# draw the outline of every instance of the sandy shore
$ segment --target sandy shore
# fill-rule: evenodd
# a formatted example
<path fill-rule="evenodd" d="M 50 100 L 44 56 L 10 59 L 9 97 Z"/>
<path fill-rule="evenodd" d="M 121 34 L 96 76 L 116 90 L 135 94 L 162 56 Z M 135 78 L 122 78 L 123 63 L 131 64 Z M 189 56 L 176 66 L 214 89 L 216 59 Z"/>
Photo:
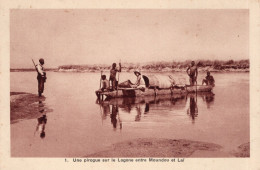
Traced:
<path fill-rule="evenodd" d="M 222 146 L 212 143 L 203 142 L 199 141 L 194 141 L 182 139 L 168 139 L 146 138 L 140 138 L 138 139 L 114 144 L 107 150 L 90 155 L 86 155 L 86 157 L 250 157 L 249 150 L 249 143 L 243 144 L 239 146 L 237 151 L 229 153 L 222 151 Z"/>
<path fill-rule="evenodd" d="M 19 92 L 11 92 L 10 95 L 10 107 L 11 113 L 10 117 L 11 123 L 14 123 L 20 120 L 25 119 L 34 119 L 39 117 L 43 114 L 52 110 L 50 109 L 49 109 L 44 105 L 45 98 L 44 96 L 40 97 L 37 96 L 39 95 L 29 93 Z"/>
<path fill-rule="evenodd" d="M 238 157 L 250 157 L 250 143 L 248 142 L 249 143 L 240 144 L 242 145 L 238 146 L 236 153 L 235 151 L 234 154 L 237 158 Z"/>

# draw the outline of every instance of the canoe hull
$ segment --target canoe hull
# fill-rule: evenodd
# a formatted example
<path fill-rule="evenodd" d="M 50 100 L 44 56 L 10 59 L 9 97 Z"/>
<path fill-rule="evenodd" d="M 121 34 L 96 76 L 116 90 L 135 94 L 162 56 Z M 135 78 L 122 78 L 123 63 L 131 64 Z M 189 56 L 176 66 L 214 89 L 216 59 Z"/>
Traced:
<path fill-rule="evenodd" d="M 152 89 L 146 88 L 142 90 L 140 89 L 121 89 L 117 91 L 108 92 L 104 92 L 100 94 L 103 95 L 109 98 L 117 98 L 128 97 L 132 97 L 151 96 L 163 95 L 176 94 L 183 94 L 192 93 L 196 93 L 196 90 L 198 93 L 205 92 L 211 92 L 213 87 L 211 86 L 199 86 L 199 84 L 196 88 L 196 86 L 187 86 L 175 88 L 163 89 Z"/>

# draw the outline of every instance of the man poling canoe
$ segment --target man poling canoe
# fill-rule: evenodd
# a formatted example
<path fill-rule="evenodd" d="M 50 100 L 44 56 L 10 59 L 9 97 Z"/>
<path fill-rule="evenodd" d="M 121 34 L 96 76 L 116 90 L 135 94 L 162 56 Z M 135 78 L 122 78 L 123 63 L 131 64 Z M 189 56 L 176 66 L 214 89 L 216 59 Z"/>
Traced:
<path fill-rule="evenodd" d="M 116 76 L 117 72 L 121 72 L 121 63 L 119 63 L 119 69 L 116 68 L 116 63 L 114 63 L 113 62 L 112 67 L 110 71 L 110 74 L 109 81 L 111 81 L 112 90 L 115 90 L 117 86 L 117 81 Z"/>
<path fill-rule="evenodd" d="M 186 71 L 188 75 L 190 78 L 189 77 L 190 85 L 195 85 L 196 80 L 197 82 L 198 71 L 197 66 L 196 66 L 194 61 L 192 61 L 190 66 L 188 67 Z"/>
<path fill-rule="evenodd" d="M 44 90 L 44 83 L 45 83 L 47 78 L 46 76 L 46 72 L 44 70 L 44 66 L 43 68 L 44 63 L 44 59 L 40 58 L 42 59 L 39 59 L 39 64 L 36 65 L 32 59 L 32 61 L 36 70 L 38 74 L 37 73 L 38 87 L 38 93 L 39 97 L 41 96 Z"/>

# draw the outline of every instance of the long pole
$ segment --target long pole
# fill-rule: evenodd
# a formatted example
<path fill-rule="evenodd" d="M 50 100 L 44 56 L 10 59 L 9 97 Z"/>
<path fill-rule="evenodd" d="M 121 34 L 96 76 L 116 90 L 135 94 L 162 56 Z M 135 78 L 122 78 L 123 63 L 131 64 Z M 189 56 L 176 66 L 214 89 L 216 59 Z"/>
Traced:
<path fill-rule="evenodd" d="M 33 59 L 32 60 L 32 61 L 37 72 L 38 74 L 38 70 L 35 63 Z"/>
<path fill-rule="evenodd" d="M 102 76 L 102 71 L 101 69 L 101 73 L 100 82 L 100 88 L 101 90 L 101 86 Z"/>
<path fill-rule="evenodd" d="M 118 76 L 117 89 L 117 97 L 118 95 L 118 87 L 119 81 L 119 77 L 121 70 L 121 60 L 120 58 L 119 64 L 120 68 L 120 72 L 118 72 Z"/>
<path fill-rule="evenodd" d="M 198 64 L 197 63 L 196 70 L 196 100 L 197 100 L 197 85 L 198 87 L 197 83 L 198 71 L 198 66 L 197 68 Z M 197 102 L 197 101 L 196 101 L 196 102 Z"/>
<path fill-rule="evenodd" d="M 197 101 L 197 78 L 196 80 L 196 103 Z"/>

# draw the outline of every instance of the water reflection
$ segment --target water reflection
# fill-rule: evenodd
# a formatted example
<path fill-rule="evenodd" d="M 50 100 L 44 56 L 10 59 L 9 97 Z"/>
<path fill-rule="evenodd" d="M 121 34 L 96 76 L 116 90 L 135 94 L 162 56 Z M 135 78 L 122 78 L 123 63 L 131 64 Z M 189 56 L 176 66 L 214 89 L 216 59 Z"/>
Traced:
<path fill-rule="evenodd" d="M 114 104 L 112 106 L 112 113 L 110 114 L 111 122 L 113 126 L 114 130 L 116 130 L 118 123 L 119 121 L 119 126 L 121 130 L 122 128 L 122 124 L 119 114 L 118 105 Z"/>
<path fill-rule="evenodd" d="M 39 98 L 38 106 L 38 110 L 41 116 L 37 118 L 38 125 L 37 123 L 36 129 L 34 134 L 39 133 L 40 138 L 43 138 L 41 139 L 45 138 L 46 133 L 45 132 L 45 126 L 47 123 L 47 117 L 46 115 L 47 111 L 43 102 L 46 99 L 44 98 Z"/>
<path fill-rule="evenodd" d="M 210 109 L 210 106 L 214 104 L 214 94 L 210 92 L 210 93 L 191 94 L 185 95 L 186 94 L 178 95 L 171 95 L 155 96 L 157 97 L 152 96 L 131 98 L 121 98 L 106 100 L 103 101 L 98 99 L 96 103 L 100 105 L 100 108 L 102 120 L 105 120 L 109 115 L 111 119 L 111 123 L 114 130 L 118 128 L 122 129 L 122 124 L 123 120 L 120 119 L 119 112 L 122 114 L 135 114 L 134 118 L 130 121 L 137 122 L 141 122 L 144 117 L 149 117 L 149 113 L 155 114 L 159 116 L 167 116 L 168 113 L 170 116 L 174 116 L 171 112 L 178 113 L 183 113 L 187 112 L 187 115 L 191 118 L 191 122 L 194 123 L 199 114 L 199 110 L 198 107 L 203 105 L 203 103 L 206 103 L 208 109 Z M 200 104 L 198 104 L 198 100 L 200 100 Z M 163 112 L 166 110 L 168 112 Z"/>
<path fill-rule="evenodd" d="M 103 124 L 103 120 L 104 120 L 109 116 L 111 120 L 111 124 L 112 124 L 114 130 L 116 130 L 118 127 L 118 122 L 119 124 L 119 128 L 122 129 L 122 122 L 120 118 L 119 112 L 118 105 L 117 103 L 110 103 L 107 101 L 105 101 L 97 99 L 95 103 L 100 105 L 100 111 L 102 120 L 102 124 Z"/>
<path fill-rule="evenodd" d="M 102 100 L 98 100 L 97 98 L 96 103 L 97 104 L 101 105 L 100 106 L 100 111 L 102 119 L 103 120 L 105 120 L 108 115 L 110 115 L 110 107 L 109 103 L 105 102 L 102 102 Z"/>
<path fill-rule="evenodd" d="M 213 106 L 214 102 L 214 94 L 213 93 L 209 93 L 202 96 L 204 97 L 202 97 L 203 101 L 205 101 L 207 105 L 208 110 L 212 104 Z"/>
<path fill-rule="evenodd" d="M 195 95 L 191 94 L 193 95 L 189 95 L 190 100 L 189 107 L 187 111 L 187 113 L 192 119 L 192 123 L 195 123 L 195 117 L 199 116 L 198 115 L 197 99 L 197 95 L 195 99 Z"/>

